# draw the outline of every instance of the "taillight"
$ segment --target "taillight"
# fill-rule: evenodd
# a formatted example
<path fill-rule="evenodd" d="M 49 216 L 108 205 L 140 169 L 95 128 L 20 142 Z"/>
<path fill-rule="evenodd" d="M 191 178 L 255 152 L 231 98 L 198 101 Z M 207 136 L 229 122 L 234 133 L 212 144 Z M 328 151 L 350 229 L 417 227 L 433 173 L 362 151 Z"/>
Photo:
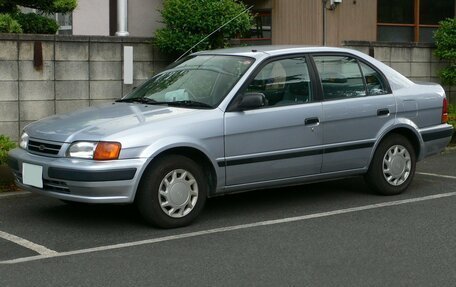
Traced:
<path fill-rule="evenodd" d="M 442 116 L 442 123 L 447 123 L 448 121 L 448 102 L 446 98 L 443 99 Z"/>

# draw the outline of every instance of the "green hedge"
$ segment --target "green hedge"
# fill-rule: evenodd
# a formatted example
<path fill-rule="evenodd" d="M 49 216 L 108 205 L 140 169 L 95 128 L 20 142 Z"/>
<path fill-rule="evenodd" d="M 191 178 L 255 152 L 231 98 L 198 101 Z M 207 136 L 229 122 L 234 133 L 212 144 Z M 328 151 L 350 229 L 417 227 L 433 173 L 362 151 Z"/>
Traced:
<path fill-rule="evenodd" d="M 8 151 L 16 147 L 16 143 L 10 140 L 10 138 L 6 136 L 2 135 L 0 135 L 0 165 L 5 164 L 6 164 Z"/>
<path fill-rule="evenodd" d="M 56 34 L 59 28 L 59 26 L 55 20 L 33 13 L 27 13 L 29 14 L 21 13 L 17 13 L 14 17 L 21 26 L 24 33 L 35 34 Z"/>
<path fill-rule="evenodd" d="M 449 65 L 445 68 L 440 71 L 440 77 L 443 84 L 448 85 L 456 85 L 456 18 L 449 18 L 440 22 L 439 21 L 440 26 L 434 35 L 435 42 L 437 47 L 435 51 L 435 55 L 439 58 L 443 60 L 448 61 Z"/>
<path fill-rule="evenodd" d="M 449 121 L 448 123 L 452 125 L 456 130 L 456 105 L 452 104 L 450 104 L 449 107 Z"/>
<path fill-rule="evenodd" d="M 22 33 L 23 31 L 20 24 L 11 15 L 7 14 L 0 14 L 0 33 Z"/>
<path fill-rule="evenodd" d="M 250 29 L 252 22 L 252 15 L 248 12 L 241 14 L 246 8 L 245 4 L 237 0 L 164 0 L 161 14 L 165 28 L 158 30 L 155 34 L 155 42 L 161 50 L 169 54 L 178 55 L 184 52 L 215 30 L 228 22 L 222 29 L 194 48 L 194 52 L 198 50 L 221 48 L 227 45 L 229 39 L 240 35 Z M 239 15 L 236 19 L 230 22 L 229 21 Z"/>

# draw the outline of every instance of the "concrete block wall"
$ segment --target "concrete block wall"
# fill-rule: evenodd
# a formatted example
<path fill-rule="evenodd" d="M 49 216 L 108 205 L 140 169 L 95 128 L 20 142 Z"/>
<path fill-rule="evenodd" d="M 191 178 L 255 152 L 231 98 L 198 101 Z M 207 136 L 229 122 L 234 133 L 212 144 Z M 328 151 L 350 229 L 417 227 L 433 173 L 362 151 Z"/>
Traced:
<path fill-rule="evenodd" d="M 22 127 L 31 122 L 55 114 L 64 113 L 85 107 L 109 103 L 127 93 L 146 79 L 164 69 L 171 62 L 152 43 L 150 38 L 82 36 L 28 35 L 0 34 L 0 132 L 18 141 Z M 347 47 L 356 49 L 368 54 L 389 65 L 412 80 L 439 82 L 438 71 L 446 64 L 433 56 L 434 46 L 423 44 L 408 44 L 349 41 L 343 44 Z M 123 80 L 123 46 L 132 46 L 134 54 L 133 62 L 134 81 L 133 85 L 124 85 Z M 41 43 L 42 66 L 35 67 L 34 60 L 36 58 L 34 46 L 36 42 Z M 444 86 L 450 103 L 456 103 L 456 87 Z"/>
<path fill-rule="evenodd" d="M 28 123 L 51 115 L 69 112 L 80 108 L 108 103 L 120 98 L 142 82 L 164 69 L 170 62 L 152 43 L 150 38 L 131 38 L 88 36 L 21 35 L 0 34 L 0 134 L 4 134 L 18 141 L 22 128 Z M 123 46 L 132 46 L 134 55 L 134 85 L 123 85 Z M 41 43 L 41 50 L 42 66 L 35 67 L 34 61 L 36 57 L 34 47 L 36 42 Z"/>
<path fill-rule="evenodd" d="M 414 81 L 418 81 L 433 82 L 441 84 L 440 78 L 438 76 L 438 72 L 447 64 L 434 56 L 435 46 L 430 44 L 416 43 L 389 43 L 375 42 L 353 41 L 347 41 L 343 43 L 345 47 L 361 51 L 383 62 L 410 79 Z M 456 86 L 443 86 L 450 103 L 456 104 Z"/>

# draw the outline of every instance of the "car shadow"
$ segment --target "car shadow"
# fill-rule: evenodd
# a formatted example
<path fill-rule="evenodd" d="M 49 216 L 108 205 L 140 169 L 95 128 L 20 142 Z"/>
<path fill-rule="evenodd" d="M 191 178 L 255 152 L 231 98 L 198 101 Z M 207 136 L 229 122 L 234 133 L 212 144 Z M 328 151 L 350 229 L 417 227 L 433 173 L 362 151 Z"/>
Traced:
<path fill-rule="evenodd" d="M 273 218 L 301 215 L 304 211 L 311 212 L 320 211 L 324 208 L 334 208 L 342 202 L 349 202 L 363 194 L 368 195 L 370 191 L 361 177 L 349 178 L 317 183 L 280 188 L 257 190 L 209 198 L 202 213 L 196 222 L 194 226 L 217 226 L 222 222 L 236 224 L 236 221 L 245 222 Z M 68 225 L 74 228 L 80 227 L 105 230 L 112 228 L 121 229 L 125 227 L 139 229 L 150 229 L 149 225 L 144 221 L 134 205 L 66 203 L 56 200 L 52 204 L 36 207 L 34 216 L 38 216 L 43 220 L 57 224 Z"/>
<path fill-rule="evenodd" d="M 341 179 L 323 182 L 270 189 L 256 190 L 224 196 L 215 197 L 209 199 L 204 210 L 205 216 L 214 216 L 219 213 L 222 217 L 226 214 L 232 214 L 245 215 L 252 212 L 258 213 L 263 212 L 267 213 L 272 212 L 280 212 L 280 210 L 296 210 L 300 212 L 304 209 L 313 210 L 315 206 L 328 205 L 336 204 L 341 200 L 345 201 L 360 197 L 360 195 L 372 195 L 371 191 L 365 183 L 362 177 L 353 177 L 349 178 Z"/>

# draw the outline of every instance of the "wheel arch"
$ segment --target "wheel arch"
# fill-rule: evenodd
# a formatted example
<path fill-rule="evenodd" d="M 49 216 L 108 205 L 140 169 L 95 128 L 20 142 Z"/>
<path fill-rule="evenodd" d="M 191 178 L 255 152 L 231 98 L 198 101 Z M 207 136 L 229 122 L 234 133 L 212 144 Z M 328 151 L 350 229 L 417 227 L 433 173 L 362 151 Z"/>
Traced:
<path fill-rule="evenodd" d="M 158 153 L 151 157 L 145 168 L 143 170 L 137 187 L 135 193 L 135 199 L 136 197 L 136 192 L 142 181 L 146 172 L 150 169 L 157 160 L 170 155 L 179 155 L 184 156 L 191 159 L 202 166 L 204 174 L 208 177 L 209 189 L 208 196 L 214 193 L 217 187 L 217 173 L 214 166 L 212 162 L 209 158 L 204 152 L 197 148 L 188 146 L 174 146 L 162 150 Z"/>
<path fill-rule="evenodd" d="M 409 140 L 412 145 L 414 149 L 417 160 L 420 160 L 422 157 L 424 146 L 424 144 L 420 134 L 416 128 L 412 126 L 404 124 L 393 126 L 391 128 L 383 132 L 376 142 L 371 154 L 369 164 L 371 163 L 376 150 L 377 150 L 379 144 L 386 138 L 393 134 L 398 134 L 404 136 L 408 140 Z"/>

